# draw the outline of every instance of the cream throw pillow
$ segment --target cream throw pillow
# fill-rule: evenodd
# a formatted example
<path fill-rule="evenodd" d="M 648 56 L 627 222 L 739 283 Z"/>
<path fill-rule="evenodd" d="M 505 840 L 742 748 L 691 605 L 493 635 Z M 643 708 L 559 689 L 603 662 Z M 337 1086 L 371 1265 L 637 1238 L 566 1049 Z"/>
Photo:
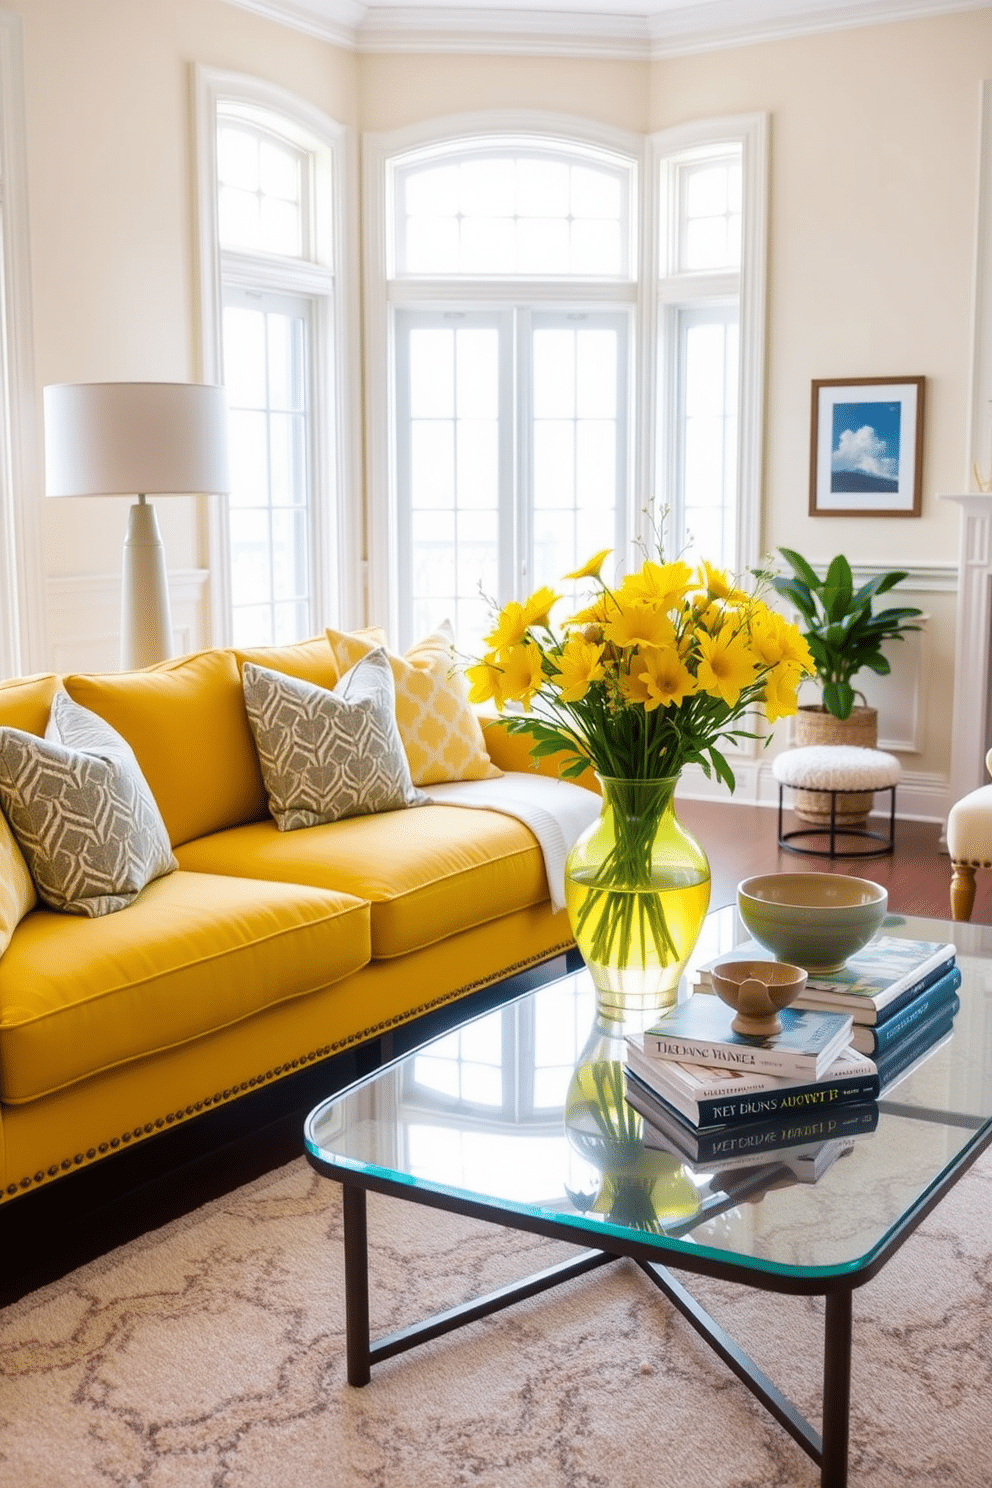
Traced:
<path fill-rule="evenodd" d="M 396 718 L 414 785 L 423 787 L 450 781 L 496 778 L 503 773 L 489 760 L 480 723 L 468 699 L 467 686 L 461 672 L 456 668 L 453 629 L 446 620 L 437 630 L 410 649 L 404 657 L 386 651 L 393 675 L 396 697 Z M 327 630 L 328 640 L 343 671 L 383 642 L 381 630 L 350 633 Z"/>
<path fill-rule="evenodd" d="M 374 648 L 343 676 L 331 691 L 299 678 L 244 662 L 243 685 L 248 718 L 255 740 L 271 813 L 280 831 L 289 831 L 356 816 L 423 804 L 428 798 L 414 788 L 396 723 L 392 672 L 381 648 Z"/>
<path fill-rule="evenodd" d="M 44 739 L 11 727 L 0 728 L 0 802 L 28 863 L 40 897 L 53 908 L 88 917 L 97 917 L 120 909 L 131 903 L 148 882 L 177 868 L 162 817 L 129 745 L 105 720 L 73 701 L 65 692 L 55 693 Z"/>
<path fill-rule="evenodd" d="M 0 956 L 7 947 L 19 922 L 37 903 L 36 891 L 27 863 L 5 818 L 0 814 Z"/>

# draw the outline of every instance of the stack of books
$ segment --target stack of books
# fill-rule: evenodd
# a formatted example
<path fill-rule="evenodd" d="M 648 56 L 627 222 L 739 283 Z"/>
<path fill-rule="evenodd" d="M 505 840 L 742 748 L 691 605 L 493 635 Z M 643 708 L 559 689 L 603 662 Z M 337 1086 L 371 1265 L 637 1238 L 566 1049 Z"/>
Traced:
<path fill-rule="evenodd" d="M 960 975 L 953 945 L 882 937 L 829 977 L 811 975 L 800 998 L 780 1014 L 783 1031 L 769 1038 L 744 1037 L 731 1030 L 732 1012 L 713 992 L 707 966 L 698 971 L 695 992 L 642 1034 L 626 1039 L 626 1098 L 644 1118 L 644 1144 L 669 1150 L 690 1164 L 729 1169 L 773 1161 L 794 1180 L 812 1182 L 859 1137 L 874 1130 L 878 1119 L 877 1096 L 949 1034 L 959 1002 Z M 750 960 L 769 957 L 755 944 L 738 946 L 735 957 Z"/>
<path fill-rule="evenodd" d="M 850 959 L 842 969 L 828 975 L 809 975 L 804 992 L 792 1003 L 793 1008 L 849 1014 L 853 1019 L 852 1045 L 875 1060 L 882 1088 L 889 1085 L 949 1032 L 961 1003 L 957 994 L 962 980 L 953 944 L 881 936 Z M 769 959 L 770 954 L 752 941 L 735 948 L 733 960 Z M 715 961 L 697 972 L 696 991 L 713 991 L 708 971 Z"/>
<path fill-rule="evenodd" d="M 771 1163 L 784 1167 L 796 1181 L 813 1182 L 860 1135 L 874 1130 L 877 1123 L 878 1076 L 873 1060 L 847 1046 L 818 1080 L 812 1081 L 663 1059 L 644 1050 L 644 1035 L 628 1037 L 625 1076 L 626 1099 L 644 1118 L 642 1136 L 645 1146 L 669 1151 L 693 1167 L 717 1168 L 720 1172 Z"/>

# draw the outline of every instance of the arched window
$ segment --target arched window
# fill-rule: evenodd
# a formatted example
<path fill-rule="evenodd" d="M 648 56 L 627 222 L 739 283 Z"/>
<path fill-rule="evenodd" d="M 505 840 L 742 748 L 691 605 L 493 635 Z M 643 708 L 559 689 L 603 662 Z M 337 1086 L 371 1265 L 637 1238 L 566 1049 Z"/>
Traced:
<path fill-rule="evenodd" d="M 200 70 L 201 242 L 203 246 L 205 347 L 229 399 L 232 490 L 217 525 L 216 540 L 226 560 L 214 614 L 215 638 L 245 645 L 289 642 L 310 634 L 346 614 L 345 552 L 348 545 L 339 493 L 344 487 L 341 418 L 336 395 L 345 343 L 340 265 L 340 128 L 302 103 L 265 84 Z"/>
<path fill-rule="evenodd" d="M 490 601 L 521 597 L 544 583 L 554 584 L 600 547 L 624 551 L 632 528 L 635 328 L 638 303 L 637 236 L 638 147 L 543 131 L 462 130 L 441 140 L 405 146 L 399 138 L 371 137 L 367 177 L 382 206 L 371 236 L 381 242 L 382 315 L 373 315 L 371 388 L 383 369 L 389 393 L 374 408 L 370 451 L 385 443 L 392 459 L 371 466 L 374 556 L 388 550 L 391 561 L 372 574 L 376 614 L 391 613 L 400 639 L 407 642 L 448 615 L 463 651 L 474 651 L 491 623 Z"/>

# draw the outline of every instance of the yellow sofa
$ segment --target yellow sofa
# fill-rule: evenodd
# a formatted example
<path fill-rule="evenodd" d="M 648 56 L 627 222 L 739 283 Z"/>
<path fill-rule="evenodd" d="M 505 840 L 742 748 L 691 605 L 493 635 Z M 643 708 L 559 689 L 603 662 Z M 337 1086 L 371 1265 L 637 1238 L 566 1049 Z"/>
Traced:
<path fill-rule="evenodd" d="M 102 717 L 128 740 L 161 811 L 180 868 L 153 881 L 124 910 L 90 919 L 35 906 L 17 923 L 0 963 L 0 1204 L 144 1139 L 370 1039 L 414 1017 L 568 949 L 573 943 L 565 914 L 552 912 L 541 851 L 527 827 L 497 812 L 426 805 L 280 833 L 270 816 L 244 701 L 239 667 L 248 659 L 331 688 L 339 675 L 330 643 L 320 638 L 291 647 L 243 652 L 213 649 L 134 673 L 32 677 L 0 683 L 0 723 L 43 735 L 57 688 Z M 486 730 L 486 748 L 500 768 L 528 768 L 526 745 L 497 726 Z"/>

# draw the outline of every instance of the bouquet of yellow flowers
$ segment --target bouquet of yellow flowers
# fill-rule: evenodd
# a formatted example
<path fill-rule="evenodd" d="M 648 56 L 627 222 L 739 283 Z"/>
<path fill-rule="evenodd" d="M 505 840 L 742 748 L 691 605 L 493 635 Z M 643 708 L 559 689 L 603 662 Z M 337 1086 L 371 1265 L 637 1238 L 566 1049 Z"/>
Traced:
<path fill-rule="evenodd" d="M 808 645 L 796 626 L 768 607 L 759 596 L 736 588 L 727 575 L 704 562 L 695 570 L 683 561 L 657 563 L 649 560 L 611 591 L 599 576 L 609 550 L 603 550 L 565 580 L 594 579 L 600 589 L 592 603 L 564 621 L 560 637 L 551 628 L 550 612 L 561 596 L 544 586 L 523 603 L 510 601 L 501 611 L 483 660 L 467 669 L 473 703 L 518 704 L 524 711 L 507 716 L 507 728 L 533 736 L 533 757 L 564 751 L 572 757 L 561 775 L 575 778 L 589 765 L 608 778 L 639 779 L 672 778 L 692 761 L 734 787 L 734 774 L 717 744 L 754 733 L 732 725 L 749 710 L 759 705 L 770 722 L 796 712 L 798 684 L 816 669 Z"/>
<path fill-rule="evenodd" d="M 533 757 L 565 753 L 561 776 L 575 778 L 591 765 L 599 776 L 614 819 L 611 851 L 577 890 L 571 873 L 566 892 L 577 940 L 589 964 L 629 966 L 632 948 L 676 981 L 689 952 L 676 925 L 678 904 L 657 894 L 653 847 L 658 818 L 671 803 L 675 780 L 685 765 L 693 762 L 734 788 L 735 778 L 720 745 L 756 734 L 739 722 L 748 711 L 761 709 L 769 722 L 796 712 L 798 683 L 815 669 L 812 654 L 798 628 L 711 565 L 649 561 L 610 589 L 601 577 L 606 549 L 565 579 L 594 581 L 596 590 L 589 604 L 565 620 L 556 634 L 550 612 L 561 596 L 544 586 L 523 603 L 509 602 L 500 612 L 482 660 L 466 670 L 472 702 L 512 708 L 505 721 L 509 731 L 531 735 Z M 704 916 L 709 892 L 708 868 L 702 856 L 703 887 L 697 895 Z M 654 792 L 634 789 L 649 781 Z"/>

